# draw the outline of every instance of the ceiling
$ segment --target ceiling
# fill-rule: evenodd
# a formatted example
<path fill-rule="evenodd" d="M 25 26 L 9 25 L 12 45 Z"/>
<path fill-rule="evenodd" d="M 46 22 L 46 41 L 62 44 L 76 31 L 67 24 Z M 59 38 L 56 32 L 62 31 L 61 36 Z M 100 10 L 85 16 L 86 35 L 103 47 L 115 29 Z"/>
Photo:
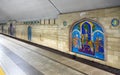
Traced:
<path fill-rule="evenodd" d="M 120 6 L 120 0 L 0 0 L 0 22 L 3 22 L 9 20 L 22 20 L 20 21 L 29 20 L 46 19 L 53 18 L 57 18 L 58 14 L 73 12 L 78 11 L 91 10 L 93 9 L 104 8 L 118 6 Z"/>

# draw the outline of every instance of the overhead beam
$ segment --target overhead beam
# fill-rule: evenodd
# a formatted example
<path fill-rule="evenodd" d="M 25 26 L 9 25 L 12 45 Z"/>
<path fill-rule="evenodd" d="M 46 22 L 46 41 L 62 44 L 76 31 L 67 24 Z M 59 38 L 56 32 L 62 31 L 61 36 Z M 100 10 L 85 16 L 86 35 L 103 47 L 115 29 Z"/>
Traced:
<path fill-rule="evenodd" d="M 60 15 L 61 13 L 61 12 L 55 5 L 51 0 L 48 0 L 52 5 L 59 13 Z"/>

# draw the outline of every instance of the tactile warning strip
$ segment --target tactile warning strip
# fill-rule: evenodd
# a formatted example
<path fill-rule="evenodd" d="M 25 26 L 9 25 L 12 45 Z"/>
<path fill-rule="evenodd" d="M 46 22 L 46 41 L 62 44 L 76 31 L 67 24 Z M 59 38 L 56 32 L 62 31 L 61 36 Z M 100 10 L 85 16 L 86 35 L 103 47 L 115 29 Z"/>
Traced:
<path fill-rule="evenodd" d="M 5 74 L 2 68 L 0 66 L 0 75 L 5 75 Z"/>

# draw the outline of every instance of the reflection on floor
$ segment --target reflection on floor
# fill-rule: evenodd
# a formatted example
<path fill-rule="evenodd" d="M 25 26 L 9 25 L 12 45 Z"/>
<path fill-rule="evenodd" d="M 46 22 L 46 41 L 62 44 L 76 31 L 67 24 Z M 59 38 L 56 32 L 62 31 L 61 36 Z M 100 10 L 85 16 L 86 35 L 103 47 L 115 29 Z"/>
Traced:
<path fill-rule="evenodd" d="M 36 47 L 22 42 L 5 36 L 4 35 L 0 35 L 0 65 L 3 69 L 4 70 L 6 75 L 113 75 L 113 74 L 97 68 L 84 64 L 65 57 L 54 53 L 47 50 L 45 50 L 41 48 Z"/>

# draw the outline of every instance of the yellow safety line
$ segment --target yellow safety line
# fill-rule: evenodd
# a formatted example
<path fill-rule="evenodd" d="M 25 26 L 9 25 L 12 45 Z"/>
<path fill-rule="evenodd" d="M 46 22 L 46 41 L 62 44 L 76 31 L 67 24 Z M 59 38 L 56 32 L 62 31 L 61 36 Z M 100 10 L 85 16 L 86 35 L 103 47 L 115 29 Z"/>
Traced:
<path fill-rule="evenodd" d="M 5 74 L 2 68 L 0 66 L 0 75 L 5 75 Z"/>

